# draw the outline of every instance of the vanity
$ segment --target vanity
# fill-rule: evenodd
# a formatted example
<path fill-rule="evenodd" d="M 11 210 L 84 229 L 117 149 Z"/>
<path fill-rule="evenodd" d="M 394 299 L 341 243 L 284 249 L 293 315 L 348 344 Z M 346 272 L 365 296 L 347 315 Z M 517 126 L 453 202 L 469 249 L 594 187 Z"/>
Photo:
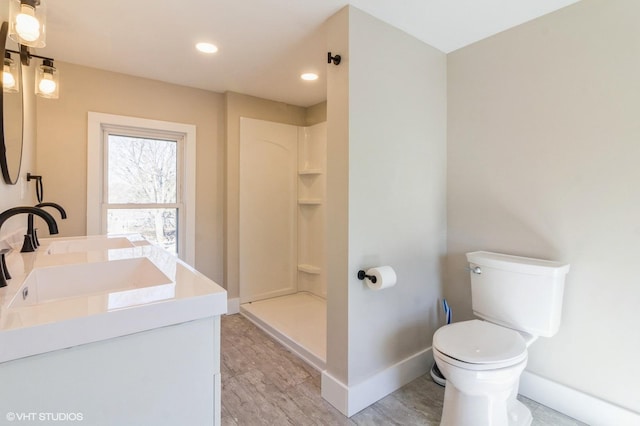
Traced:
<path fill-rule="evenodd" d="M 202 425 L 220 424 L 220 315 L 226 313 L 227 299 L 225 290 L 174 256 L 136 236 L 109 237 L 92 236 L 86 237 L 40 239 L 41 247 L 34 253 L 11 252 L 6 259 L 12 278 L 0 291 L 0 419 L 66 419 L 93 425 L 138 424 L 169 425 L 183 424 Z"/>

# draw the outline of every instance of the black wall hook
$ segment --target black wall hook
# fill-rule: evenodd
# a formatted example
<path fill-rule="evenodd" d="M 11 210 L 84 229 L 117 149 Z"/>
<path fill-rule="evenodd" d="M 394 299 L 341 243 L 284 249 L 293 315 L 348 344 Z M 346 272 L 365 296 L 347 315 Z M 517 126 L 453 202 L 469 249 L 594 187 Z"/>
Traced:
<path fill-rule="evenodd" d="M 370 275 L 366 275 L 366 273 L 364 270 L 360 270 L 357 275 L 358 279 L 363 280 L 366 278 L 368 278 L 374 285 L 377 281 L 377 280 L 376 276 Z"/>
<path fill-rule="evenodd" d="M 334 65 L 339 65 L 341 61 L 341 56 L 339 55 L 332 56 L 331 52 L 329 52 L 327 53 L 328 63 L 332 63 L 332 61 Z"/>

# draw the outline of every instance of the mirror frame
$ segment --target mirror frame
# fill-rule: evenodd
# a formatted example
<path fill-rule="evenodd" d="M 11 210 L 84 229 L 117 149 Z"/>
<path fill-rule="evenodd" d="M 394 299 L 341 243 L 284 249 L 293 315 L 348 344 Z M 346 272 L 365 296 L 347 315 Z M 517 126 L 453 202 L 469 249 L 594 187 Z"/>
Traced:
<path fill-rule="evenodd" d="M 10 185 L 14 185 L 18 182 L 22 165 L 24 129 L 24 89 L 22 82 L 22 62 L 19 58 L 19 74 L 21 89 L 20 95 L 22 96 L 21 109 L 22 121 L 20 124 L 21 129 L 20 140 L 20 148 L 19 163 L 15 172 L 15 176 L 12 176 L 11 169 L 8 164 L 7 151 L 7 147 L 5 141 L 4 99 L 4 94 L 2 78 L 0 78 L 0 167 L 4 182 Z M 5 20 L 1 25 L 0 30 L 0 58 L 4 60 L 6 48 L 6 43 L 9 25 Z"/>

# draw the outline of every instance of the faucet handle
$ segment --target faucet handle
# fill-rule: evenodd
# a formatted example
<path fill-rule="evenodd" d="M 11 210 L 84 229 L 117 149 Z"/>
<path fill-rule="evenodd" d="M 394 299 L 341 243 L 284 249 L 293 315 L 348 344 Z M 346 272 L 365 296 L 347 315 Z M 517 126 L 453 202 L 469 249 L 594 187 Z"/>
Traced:
<path fill-rule="evenodd" d="M 0 250 L 0 288 L 2 287 L 6 287 L 7 285 L 7 279 L 11 279 L 6 263 L 5 255 L 10 252 L 10 249 L 4 249 Z"/>
<path fill-rule="evenodd" d="M 20 251 L 20 252 L 25 253 L 30 252 L 34 252 L 36 249 L 35 244 L 34 246 L 33 236 L 28 233 L 24 235 L 24 240 L 23 245 Z"/>

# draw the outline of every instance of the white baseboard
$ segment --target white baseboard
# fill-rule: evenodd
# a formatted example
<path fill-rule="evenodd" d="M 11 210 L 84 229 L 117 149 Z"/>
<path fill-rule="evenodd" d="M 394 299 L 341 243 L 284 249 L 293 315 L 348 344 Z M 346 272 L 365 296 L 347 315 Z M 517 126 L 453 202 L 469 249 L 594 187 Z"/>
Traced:
<path fill-rule="evenodd" d="M 228 304 L 227 311 L 227 315 L 229 315 L 236 314 L 240 312 L 240 299 L 238 298 L 231 298 L 227 300 L 227 306 Z"/>
<path fill-rule="evenodd" d="M 349 391 L 348 387 L 339 380 L 332 376 L 325 369 L 321 376 L 321 396 L 344 415 L 349 416 L 348 401 L 348 397 Z"/>
<path fill-rule="evenodd" d="M 323 398 L 349 418 L 353 415 L 417 378 L 424 375 L 430 370 L 433 360 L 431 348 L 426 349 L 407 358 L 384 370 L 356 385 L 349 387 L 331 375 L 325 370 L 322 374 L 321 390 Z"/>
<path fill-rule="evenodd" d="M 608 426 L 612 425 L 621 426 L 635 426 L 640 425 L 640 413 L 635 412 L 544 378 L 528 371 L 524 371 L 520 379 L 519 393 L 539 403 L 578 420 L 593 426 Z"/>

